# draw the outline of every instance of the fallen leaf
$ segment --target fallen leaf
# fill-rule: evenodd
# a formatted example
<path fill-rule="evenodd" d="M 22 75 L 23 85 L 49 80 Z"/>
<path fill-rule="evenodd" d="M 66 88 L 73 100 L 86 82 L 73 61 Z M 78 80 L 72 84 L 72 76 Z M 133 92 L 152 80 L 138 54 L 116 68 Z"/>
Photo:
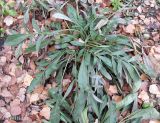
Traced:
<path fill-rule="evenodd" d="M 10 64 L 8 70 L 9 68 L 9 74 L 13 76 L 15 76 L 15 74 L 17 66 L 13 63 Z"/>
<path fill-rule="evenodd" d="M 5 16 L 4 22 L 7 26 L 11 26 L 13 24 L 14 20 L 15 19 L 11 16 L 7 16 L 6 18 Z"/>
<path fill-rule="evenodd" d="M 149 123 L 160 123 L 160 121 L 158 120 L 153 120 L 149 121 Z"/>
<path fill-rule="evenodd" d="M 145 91 L 141 91 L 138 97 L 139 98 L 144 101 L 149 101 L 149 97 L 147 92 Z"/>
<path fill-rule="evenodd" d="M 10 111 L 13 116 L 20 115 L 21 113 L 21 107 L 19 106 L 15 106 L 10 108 L 12 109 Z"/>
<path fill-rule="evenodd" d="M 144 23 L 148 26 L 150 23 L 150 19 L 146 18 L 144 19 Z"/>
<path fill-rule="evenodd" d="M 0 94 L 1 96 L 6 97 L 12 97 L 12 94 L 6 89 L 8 88 L 4 88 Z"/>
<path fill-rule="evenodd" d="M 135 30 L 135 26 L 133 24 L 129 24 L 126 28 L 125 31 L 128 33 L 133 34 Z"/>
<path fill-rule="evenodd" d="M 18 99 L 19 97 L 20 101 L 24 102 L 23 101 L 25 100 L 25 96 L 26 90 L 25 88 L 20 88 L 19 92 L 17 96 Z"/>
<path fill-rule="evenodd" d="M 20 56 L 19 60 L 21 64 L 24 64 L 24 59 L 23 55 L 21 56 Z"/>
<path fill-rule="evenodd" d="M 30 86 L 31 82 L 33 79 L 33 77 L 27 73 L 25 75 L 23 84 L 26 86 Z"/>
<path fill-rule="evenodd" d="M 160 92 L 158 86 L 156 84 L 152 84 L 151 86 L 150 84 L 149 91 L 152 95 L 153 94 L 160 95 Z"/>
<path fill-rule="evenodd" d="M 147 93 L 148 89 L 148 85 L 149 85 L 148 81 L 143 81 L 145 82 L 142 82 L 140 89 L 141 90 L 146 91 Z"/>
<path fill-rule="evenodd" d="M 35 102 L 39 100 L 39 94 L 37 93 L 33 93 L 35 94 L 31 94 L 30 99 L 30 103 Z"/>
<path fill-rule="evenodd" d="M 48 120 L 50 119 L 50 108 L 47 106 L 46 106 L 40 111 L 40 115 L 43 116 Z"/>
<path fill-rule="evenodd" d="M 33 60 L 31 60 L 29 65 L 32 70 L 35 71 L 36 70 L 36 66 Z"/>
<path fill-rule="evenodd" d="M 4 118 L 10 118 L 11 116 L 11 115 L 5 107 L 0 107 L 0 111 L 3 115 Z"/>
<path fill-rule="evenodd" d="M 113 94 L 112 98 L 116 103 L 120 102 L 122 100 L 122 96 L 114 95 Z"/>
<path fill-rule="evenodd" d="M 142 7 L 140 5 L 137 9 L 139 13 L 142 13 Z"/>
<path fill-rule="evenodd" d="M 2 78 L 2 82 L 6 85 L 4 86 L 8 86 L 11 81 L 11 76 L 7 75 L 6 75 Z"/>
<path fill-rule="evenodd" d="M 5 106 L 5 102 L 2 100 L 0 100 L 0 107 L 1 107 Z"/>
<path fill-rule="evenodd" d="M 117 88 L 115 85 L 110 85 L 108 91 L 109 95 L 117 94 L 118 93 Z"/>
<path fill-rule="evenodd" d="M 20 100 L 18 99 L 14 99 L 10 104 L 11 107 L 14 107 L 20 105 Z"/>
<path fill-rule="evenodd" d="M 3 57 L 0 57 L 0 65 L 3 66 L 6 64 L 7 58 L 5 56 L 1 56 Z"/>
<path fill-rule="evenodd" d="M 141 74 L 140 78 L 142 79 L 140 80 L 146 81 L 144 80 L 148 80 L 148 76 L 147 75 L 143 73 L 144 74 Z"/>

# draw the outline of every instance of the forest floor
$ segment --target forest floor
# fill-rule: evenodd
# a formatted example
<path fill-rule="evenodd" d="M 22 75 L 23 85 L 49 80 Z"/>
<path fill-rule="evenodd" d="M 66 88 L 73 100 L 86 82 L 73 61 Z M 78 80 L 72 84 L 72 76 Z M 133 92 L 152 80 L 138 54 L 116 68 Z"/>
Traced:
<path fill-rule="evenodd" d="M 52 84 L 48 83 L 45 87 L 42 85 L 39 86 L 30 94 L 26 92 L 27 88 L 30 84 L 36 72 L 36 65 L 34 62 L 36 58 L 36 52 L 29 55 L 24 53 L 17 59 L 14 54 L 15 50 L 9 46 L 4 46 L 0 51 L 0 123 L 15 123 L 19 122 L 24 123 L 41 123 L 43 118 L 49 119 L 50 115 L 50 109 L 44 102 L 44 100 L 48 99 L 48 89 L 55 86 L 54 79 Z M 128 25 L 120 24 L 116 31 L 112 33 L 117 33 L 127 35 L 131 41 L 139 43 L 144 49 L 147 56 L 143 58 L 146 63 L 156 71 L 156 77 L 152 79 L 148 79 L 148 77 L 144 74 L 141 75 L 142 85 L 138 93 L 138 101 L 140 107 L 144 107 L 148 104 L 151 105 L 160 111 L 160 74 L 160 13 L 160 5 L 154 0 L 144 0 L 144 2 L 137 0 L 132 3 L 136 6 L 129 11 L 124 13 L 124 18 L 130 18 Z M 0 27 L 4 28 L 6 34 L 10 34 L 11 29 L 19 28 L 20 33 L 24 33 L 24 28 L 21 26 L 23 14 L 13 17 L 8 15 L 0 21 Z M 108 85 L 108 92 L 112 98 L 116 102 L 122 101 L 122 96 L 117 95 L 118 93 L 117 89 L 115 85 Z M 52 20 L 49 18 L 48 20 L 42 19 L 38 23 L 42 25 L 50 22 Z M 143 123 L 160 123 L 160 121 L 148 120 Z M 124 86 L 124 90 L 127 94 L 129 92 L 129 88 Z M 70 82 L 70 77 L 63 79 L 64 82 Z M 29 23 L 28 25 L 32 31 L 33 30 Z M 121 11 L 117 16 L 122 15 Z M 25 45 L 21 47 L 25 50 Z M 0 39 L 1 43 L 3 39 Z M 105 5 L 106 3 L 102 3 Z M 150 59 L 150 61 L 147 60 Z"/>

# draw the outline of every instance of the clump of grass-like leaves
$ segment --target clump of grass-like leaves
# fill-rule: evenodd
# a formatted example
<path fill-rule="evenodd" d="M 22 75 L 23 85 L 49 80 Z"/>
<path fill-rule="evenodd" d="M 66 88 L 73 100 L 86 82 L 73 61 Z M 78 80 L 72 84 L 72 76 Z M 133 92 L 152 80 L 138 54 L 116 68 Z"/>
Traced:
<path fill-rule="evenodd" d="M 117 119 L 116 110 L 123 108 L 136 101 L 137 96 L 136 92 L 139 88 L 141 84 L 140 75 L 146 69 L 139 61 L 137 56 L 134 56 L 134 49 L 131 43 L 126 36 L 114 34 L 111 33 L 122 20 L 122 19 L 105 15 L 105 9 L 103 10 L 95 6 L 87 6 L 83 7 L 83 11 L 76 9 L 71 5 L 67 5 L 67 13 L 66 15 L 59 11 L 53 14 L 53 18 L 62 19 L 66 25 L 66 29 L 61 29 L 61 22 L 53 23 L 54 31 L 48 31 L 48 29 L 41 31 L 33 18 L 32 25 L 37 30 L 37 34 L 17 34 L 9 36 L 6 42 L 6 44 L 17 46 L 16 45 L 22 46 L 23 40 L 28 38 L 37 40 L 33 43 L 30 43 L 29 48 L 27 48 L 26 52 L 30 52 L 42 50 L 47 46 L 54 47 L 56 50 L 47 51 L 46 57 L 37 61 L 39 71 L 28 89 L 30 93 L 39 84 L 44 84 L 47 79 L 54 75 L 56 79 L 57 86 L 49 90 L 49 92 L 51 99 L 46 102 L 52 109 L 50 121 L 46 121 L 44 122 L 58 123 L 62 121 L 66 123 L 89 123 L 87 122 L 94 123 L 96 120 L 101 123 L 116 123 Z M 128 83 L 132 90 L 131 94 L 126 97 L 119 104 L 115 104 L 110 98 L 105 90 L 105 81 L 116 84 L 119 89 L 119 93 L 123 94 L 121 89 L 125 83 Z M 154 108 L 153 109 L 141 110 L 138 116 L 132 115 L 122 121 L 132 120 L 134 119 L 138 120 L 145 119 L 142 114 L 145 112 L 151 111 L 158 115 Z M 64 91 L 63 86 L 63 78 L 67 73 L 71 74 L 71 83 L 69 83 L 67 90 Z M 36 38 L 34 35 L 39 35 Z"/>

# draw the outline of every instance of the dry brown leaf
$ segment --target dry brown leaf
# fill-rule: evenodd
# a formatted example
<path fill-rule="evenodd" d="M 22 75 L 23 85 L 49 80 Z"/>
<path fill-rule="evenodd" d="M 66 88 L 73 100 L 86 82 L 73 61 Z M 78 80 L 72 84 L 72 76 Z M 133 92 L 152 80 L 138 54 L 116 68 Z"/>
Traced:
<path fill-rule="evenodd" d="M 26 90 L 25 88 L 20 88 L 19 92 L 17 96 L 18 99 L 19 97 L 20 101 L 24 102 L 23 101 L 25 100 L 25 96 Z"/>
<path fill-rule="evenodd" d="M 116 103 L 120 102 L 122 100 L 122 96 L 114 95 L 113 94 L 112 98 Z"/>
<path fill-rule="evenodd" d="M 1 96 L 6 97 L 12 97 L 13 95 L 6 89 L 8 88 L 4 88 L 0 94 Z"/>
<path fill-rule="evenodd" d="M 147 92 L 145 91 L 141 91 L 139 95 L 138 94 L 138 98 L 139 98 L 144 101 L 149 101 L 149 97 Z"/>
<path fill-rule="evenodd" d="M 3 66 L 6 64 L 7 58 L 5 56 L 1 56 L 3 57 L 0 57 L 0 65 Z"/>
<path fill-rule="evenodd" d="M 33 60 L 31 60 L 29 65 L 32 70 L 35 71 L 36 70 L 36 66 Z"/>
<path fill-rule="evenodd" d="M 142 79 L 140 80 L 146 81 L 144 80 L 148 80 L 148 76 L 147 75 L 143 73 L 144 74 L 141 74 L 140 78 Z"/>
<path fill-rule="evenodd" d="M 20 105 L 20 100 L 18 99 L 14 99 L 10 104 L 11 107 L 14 107 Z"/>
<path fill-rule="evenodd" d="M 11 81 L 12 77 L 11 79 L 11 76 L 7 75 L 5 75 L 2 79 L 1 81 L 6 85 L 4 86 L 8 86 Z"/>
<path fill-rule="evenodd" d="M 5 107 L 0 107 L 0 111 L 3 115 L 4 118 L 10 118 L 11 116 L 11 115 Z"/>
<path fill-rule="evenodd" d="M 160 121 L 158 120 L 153 120 L 149 121 L 149 123 L 160 123 Z"/>
<path fill-rule="evenodd" d="M 148 26 L 150 23 L 150 19 L 146 18 L 144 19 L 144 23 Z"/>
<path fill-rule="evenodd" d="M 30 86 L 31 82 L 33 79 L 33 77 L 27 73 L 26 72 L 24 79 L 24 83 L 22 83 L 26 86 Z"/>
<path fill-rule="evenodd" d="M 5 106 L 5 102 L 2 100 L 0 100 L 0 107 L 1 107 Z"/>
<path fill-rule="evenodd" d="M 34 91 L 34 93 L 39 93 L 39 94 L 43 92 L 44 88 L 44 86 L 42 85 L 40 85 L 37 87 L 36 88 Z"/>
<path fill-rule="evenodd" d="M 115 85 L 110 85 L 108 91 L 108 92 L 110 95 L 117 94 L 118 93 L 117 88 Z"/>
<path fill-rule="evenodd" d="M 126 28 L 125 31 L 128 33 L 133 34 L 135 30 L 135 26 L 133 24 L 129 24 Z"/>
<path fill-rule="evenodd" d="M 19 106 L 15 106 L 10 108 L 12 109 L 10 111 L 13 116 L 20 115 L 21 113 L 21 107 Z"/>
<path fill-rule="evenodd" d="M 15 74 L 17 66 L 13 63 L 12 62 L 9 66 L 9 74 L 13 76 L 15 76 Z"/>
<path fill-rule="evenodd" d="M 35 94 L 31 94 L 30 99 L 30 103 L 35 102 L 39 100 L 39 94 L 37 93 L 33 93 Z"/>
<path fill-rule="evenodd" d="M 47 106 L 43 107 L 44 108 L 40 111 L 40 115 L 43 116 L 48 120 L 50 119 L 50 108 Z"/>

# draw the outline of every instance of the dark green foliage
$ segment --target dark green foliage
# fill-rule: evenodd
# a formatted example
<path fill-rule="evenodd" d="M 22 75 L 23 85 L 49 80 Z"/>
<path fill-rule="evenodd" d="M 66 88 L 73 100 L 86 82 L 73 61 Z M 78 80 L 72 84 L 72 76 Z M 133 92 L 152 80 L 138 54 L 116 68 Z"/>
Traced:
<path fill-rule="evenodd" d="M 117 121 L 116 111 L 130 105 L 135 101 L 137 97 L 137 93 L 135 93 L 140 87 L 141 84 L 140 75 L 146 69 L 142 69 L 142 65 L 138 58 L 132 56 L 131 54 L 134 54 L 134 49 L 132 45 L 126 36 L 121 35 L 111 34 L 111 33 L 119 23 L 119 18 L 112 17 L 108 19 L 106 15 L 94 6 L 90 6 L 81 13 L 78 13 L 76 9 L 72 5 L 67 5 L 67 16 L 62 13 L 58 12 L 53 15 L 55 18 L 62 19 L 68 24 L 68 28 L 64 29 L 58 29 L 55 22 L 56 30 L 51 32 L 46 29 L 42 33 L 34 19 L 33 18 L 32 22 L 34 29 L 36 29 L 38 36 L 35 43 L 31 43 L 29 47 L 26 51 L 28 52 L 38 51 L 44 49 L 47 45 L 52 46 L 57 50 L 47 52 L 47 59 L 41 59 L 37 63 L 39 72 L 33 81 L 28 89 L 29 92 L 32 92 L 35 87 L 39 84 L 44 84 L 44 81 L 54 75 L 57 83 L 57 87 L 49 90 L 50 97 L 52 98 L 46 102 L 52 108 L 51 115 L 50 123 L 58 123 L 62 121 L 66 123 L 93 123 L 96 119 L 101 123 L 116 123 Z M 124 98 L 120 103 L 116 104 L 110 98 L 107 93 L 104 89 L 105 80 L 115 84 L 119 87 L 120 93 L 124 83 L 128 83 L 132 89 L 132 93 Z M 23 39 L 21 34 L 16 34 L 8 37 L 6 44 L 12 45 L 16 45 L 21 43 L 31 34 L 23 35 Z M 68 71 L 72 76 L 72 81 L 65 92 L 63 92 L 63 87 L 62 83 L 64 75 L 67 74 Z M 134 115 L 127 120 L 136 119 L 138 116 Z M 145 118 L 150 114 L 146 114 L 146 117 L 138 117 L 139 118 Z M 153 109 L 152 109 L 156 115 L 158 113 Z M 145 113 L 144 110 L 139 112 Z M 33 36 L 29 38 L 35 38 Z M 97 11 L 99 12 L 97 15 Z"/>

